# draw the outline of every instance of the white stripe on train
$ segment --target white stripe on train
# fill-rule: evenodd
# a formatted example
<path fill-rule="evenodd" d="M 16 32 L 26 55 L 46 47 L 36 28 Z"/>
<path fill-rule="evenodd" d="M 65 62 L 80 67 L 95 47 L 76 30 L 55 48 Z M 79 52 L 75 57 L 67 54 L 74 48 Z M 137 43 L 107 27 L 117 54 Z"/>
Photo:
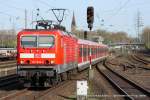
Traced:
<path fill-rule="evenodd" d="M 56 57 L 54 53 L 42 53 L 42 54 L 37 57 L 39 58 L 55 58 Z M 21 53 L 20 56 L 20 58 L 38 58 L 34 56 L 37 54 L 31 53 Z"/>

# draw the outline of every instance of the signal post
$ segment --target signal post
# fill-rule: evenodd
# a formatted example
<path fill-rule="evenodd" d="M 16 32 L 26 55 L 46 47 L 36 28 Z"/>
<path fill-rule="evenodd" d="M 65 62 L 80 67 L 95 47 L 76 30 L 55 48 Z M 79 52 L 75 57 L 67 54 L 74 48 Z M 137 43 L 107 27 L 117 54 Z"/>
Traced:
<path fill-rule="evenodd" d="M 87 81 L 81 81 L 77 82 L 77 100 L 86 100 L 87 98 L 87 96 L 88 94 L 93 95 L 90 93 L 94 92 L 92 90 L 93 86 L 92 88 L 93 84 L 94 70 L 92 68 L 92 50 L 90 47 L 90 51 L 89 62 L 90 64 L 88 74 L 88 86 L 86 86 L 87 82 L 86 84 Z M 89 30 L 91 31 L 93 27 L 94 17 L 94 8 L 91 6 L 90 5 L 87 9 L 87 22 Z M 87 31 L 85 31 L 84 36 L 86 33 L 86 37 L 85 35 L 84 38 L 88 38 L 87 37 Z M 88 92 L 85 91 L 89 90 L 88 91 Z"/>
<path fill-rule="evenodd" d="M 92 92 L 93 88 L 92 90 L 93 86 L 93 83 L 94 71 L 92 68 L 92 50 L 90 47 L 90 52 L 89 61 L 90 63 L 88 75 L 89 87 L 89 91 L 88 92 L 91 96 L 91 94 L 93 91 Z M 87 21 L 89 30 L 91 31 L 93 27 L 94 17 L 94 7 L 90 6 L 87 8 Z"/>

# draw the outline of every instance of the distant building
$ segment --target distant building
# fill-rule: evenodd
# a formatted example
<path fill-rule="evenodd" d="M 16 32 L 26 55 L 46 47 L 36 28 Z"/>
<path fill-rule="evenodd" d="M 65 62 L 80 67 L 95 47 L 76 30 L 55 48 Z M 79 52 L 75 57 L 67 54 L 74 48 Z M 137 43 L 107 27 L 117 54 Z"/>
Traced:
<path fill-rule="evenodd" d="M 100 44 L 103 43 L 104 39 L 103 37 L 99 36 L 93 36 L 92 39 L 92 41 L 97 42 Z"/>
<path fill-rule="evenodd" d="M 71 26 L 71 32 L 75 32 L 76 30 L 76 22 L 74 12 L 73 13 L 73 14 Z"/>

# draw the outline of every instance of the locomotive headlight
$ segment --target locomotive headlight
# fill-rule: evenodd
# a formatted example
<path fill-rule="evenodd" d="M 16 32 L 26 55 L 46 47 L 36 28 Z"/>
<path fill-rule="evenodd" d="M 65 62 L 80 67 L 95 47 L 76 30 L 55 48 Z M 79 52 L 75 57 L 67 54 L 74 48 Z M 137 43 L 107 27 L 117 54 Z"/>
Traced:
<path fill-rule="evenodd" d="M 21 64 L 24 64 L 24 61 L 20 61 Z"/>
<path fill-rule="evenodd" d="M 54 64 L 54 62 L 55 61 L 51 60 L 51 64 Z"/>

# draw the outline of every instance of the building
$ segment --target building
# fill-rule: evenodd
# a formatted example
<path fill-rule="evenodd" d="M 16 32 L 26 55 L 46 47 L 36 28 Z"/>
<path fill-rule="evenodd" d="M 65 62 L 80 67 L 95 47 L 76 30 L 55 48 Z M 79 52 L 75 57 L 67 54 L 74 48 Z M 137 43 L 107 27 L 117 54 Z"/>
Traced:
<path fill-rule="evenodd" d="M 76 22 L 74 12 L 73 13 L 73 14 L 71 26 L 71 32 L 75 32 L 76 30 Z"/>

